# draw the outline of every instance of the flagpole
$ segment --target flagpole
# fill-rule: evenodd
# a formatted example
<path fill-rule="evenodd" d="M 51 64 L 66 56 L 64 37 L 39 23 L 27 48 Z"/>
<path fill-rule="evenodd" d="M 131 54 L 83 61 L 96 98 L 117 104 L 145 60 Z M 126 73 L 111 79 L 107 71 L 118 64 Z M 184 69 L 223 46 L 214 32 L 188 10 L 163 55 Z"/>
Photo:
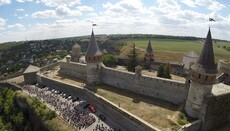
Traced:
<path fill-rule="evenodd" d="M 93 30 L 93 20 L 91 25 L 92 27 L 92 32 Z"/>
<path fill-rule="evenodd" d="M 209 29 L 210 27 L 210 13 L 209 16 L 209 20 L 208 18 L 209 24 Z"/>

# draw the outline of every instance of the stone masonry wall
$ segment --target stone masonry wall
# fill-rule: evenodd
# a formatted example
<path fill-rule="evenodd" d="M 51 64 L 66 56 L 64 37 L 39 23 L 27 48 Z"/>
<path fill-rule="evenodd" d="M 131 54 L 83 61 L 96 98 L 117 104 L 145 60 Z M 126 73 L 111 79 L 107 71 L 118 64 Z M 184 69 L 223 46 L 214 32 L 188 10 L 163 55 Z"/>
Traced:
<path fill-rule="evenodd" d="M 115 87 L 120 88 L 144 95 L 153 97 L 165 100 L 171 102 L 175 104 L 184 104 L 187 98 L 189 87 L 187 87 L 185 83 L 177 81 L 166 79 L 155 77 L 144 76 L 138 77 L 133 73 L 130 72 L 120 71 L 105 67 L 102 67 L 101 77 L 102 83 Z"/>
<path fill-rule="evenodd" d="M 202 106 L 202 110 L 201 113 L 200 118 L 203 122 L 202 129 L 200 130 L 204 131 L 216 128 L 217 127 L 230 121 L 230 94 L 228 93 L 220 95 L 216 96 L 212 95 L 207 96 Z"/>
<path fill-rule="evenodd" d="M 219 74 L 224 73 L 228 74 L 229 76 L 230 74 L 230 63 L 228 62 L 224 62 L 223 60 L 219 60 L 218 63 L 218 68 Z"/>
<path fill-rule="evenodd" d="M 66 75 L 72 76 L 76 78 L 78 78 L 85 81 L 86 79 L 86 65 L 84 64 L 73 62 L 68 63 L 66 62 L 59 62 L 60 66 L 60 67 L 59 73 Z"/>

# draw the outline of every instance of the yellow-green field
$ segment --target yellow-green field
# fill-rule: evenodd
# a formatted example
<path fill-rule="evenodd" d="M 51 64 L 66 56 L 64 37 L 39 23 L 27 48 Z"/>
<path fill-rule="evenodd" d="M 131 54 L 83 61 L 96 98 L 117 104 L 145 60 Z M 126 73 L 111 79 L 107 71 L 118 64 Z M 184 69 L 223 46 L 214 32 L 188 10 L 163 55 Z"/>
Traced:
<path fill-rule="evenodd" d="M 203 44 L 201 41 L 195 40 L 177 40 L 169 39 L 171 40 L 165 39 L 151 39 L 151 41 L 153 49 L 156 53 L 157 54 L 158 52 L 158 56 L 155 57 L 158 58 L 163 58 L 161 59 L 170 61 L 175 59 L 176 62 L 182 62 L 182 58 L 184 53 L 190 51 L 194 51 L 198 53 L 198 55 L 201 51 L 203 46 Z M 223 59 L 230 60 L 230 52 L 225 50 L 223 47 L 223 46 L 230 47 L 230 43 L 225 42 L 221 42 L 217 41 L 218 42 L 213 41 L 213 44 L 216 62 L 219 59 Z M 129 45 L 131 45 L 133 41 L 134 42 L 136 46 L 143 49 L 142 51 L 144 51 L 146 48 L 148 43 L 148 39 L 124 39 L 122 40 L 117 41 L 117 43 L 126 43 Z"/>

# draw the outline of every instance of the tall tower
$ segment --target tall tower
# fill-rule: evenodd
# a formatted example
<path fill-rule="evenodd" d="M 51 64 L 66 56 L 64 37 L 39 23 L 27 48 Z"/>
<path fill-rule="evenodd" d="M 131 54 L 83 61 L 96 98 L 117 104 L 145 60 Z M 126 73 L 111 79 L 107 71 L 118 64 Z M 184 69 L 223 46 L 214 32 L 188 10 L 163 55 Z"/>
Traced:
<path fill-rule="evenodd" d="M 147 46 L 145 54 L 145 59 L 144 57 L 147 68 L 149 68 L 150 64 L 154 59 L 153 60 L 154 55 L 153 50 L 151 45 L 151 41 L 149 40 L 148 46 Z"/>
<path fill-rule="evenodd" d="M 198 118 L 199 116 L 201 107 L 203 103 L 204 99 L 207 95 L 211 93 L 212 87 L 215 82 L 216 79 L 217 69 L 214 62 L 214 55 L 212 41 L 211 35 L 210 28 L 209 28 L 207 36 L 203 46 L 202 52 L 201 52 L 199 57 L 197 61 L 191 67 L 191 81 L 188 95 L 185 107 L 185 109 L 188 115 L 194 118 Z"/>
<path fill-rule="evenodd" d="M 75 44 L 74 45 L 72 48 L 71 61 L 75 62 L 79 62 L 79 59 L 81 55 L 81 48 L 77 43 Z"/>
<path fill-rule="evenodd" d="M 92 31 L 90 41 L 87 49 L 85 57 L 87 65 L 86 63 L 86 70 L 87 76 L 86 81 L 88 85 L 95 85 L 100 83 L 101 64 L 102 58 L 102 54 L 99 49 L 96 41 L 95 38 L 93 30 Z"/>

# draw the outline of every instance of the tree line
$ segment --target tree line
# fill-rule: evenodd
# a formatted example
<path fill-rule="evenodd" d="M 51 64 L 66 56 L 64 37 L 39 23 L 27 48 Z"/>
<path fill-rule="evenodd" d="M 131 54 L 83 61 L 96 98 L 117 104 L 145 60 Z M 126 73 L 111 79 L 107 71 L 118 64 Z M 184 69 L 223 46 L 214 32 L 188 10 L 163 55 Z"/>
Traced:
<path fill-rule="evenodd" d="M 8 88 L 5 88 L 0 94 L 0 130 L 2 131 L 6 130 L 21 131 L 29 131 L 33 130 L 32 125 L 33 124 L 29 121 L 29 117 L 26 111 L 20 108 L 16 103 L 16 96 L 15 98 L 16 93 L 12 90 Z"/>

